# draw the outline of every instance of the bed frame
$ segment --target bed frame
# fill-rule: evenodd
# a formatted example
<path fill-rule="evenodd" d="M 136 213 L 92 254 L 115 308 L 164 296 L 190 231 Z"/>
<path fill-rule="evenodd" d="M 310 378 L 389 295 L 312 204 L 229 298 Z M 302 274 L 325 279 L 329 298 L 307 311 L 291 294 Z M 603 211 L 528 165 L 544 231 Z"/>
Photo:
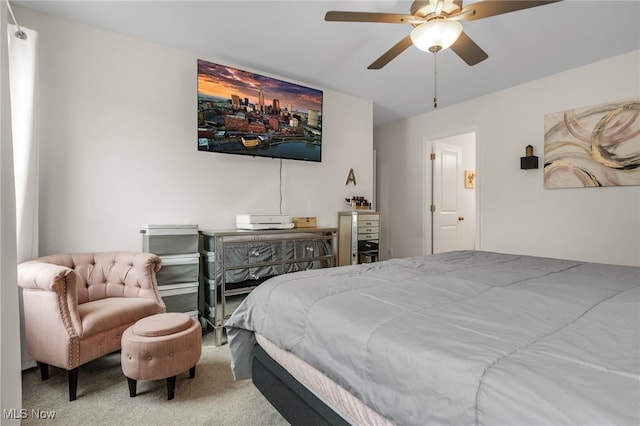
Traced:
<path fill-rule="evenodd" d="M 293 425 L 317 426 L 324 425 L 349 425 L 349 423 L 310 391 L 274 360 L 257 344 L 253 348 L 252 379 L 254 384 L 266 398 L 287 421 Z"/>

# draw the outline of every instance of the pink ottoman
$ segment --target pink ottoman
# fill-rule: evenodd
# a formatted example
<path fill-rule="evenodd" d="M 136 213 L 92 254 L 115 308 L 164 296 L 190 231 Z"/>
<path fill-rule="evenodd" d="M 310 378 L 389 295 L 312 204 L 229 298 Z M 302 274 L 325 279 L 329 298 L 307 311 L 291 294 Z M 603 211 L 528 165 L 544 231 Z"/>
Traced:
<path fill-rule="evenodd" d="M 135 397 L 137 380 L 157 380 L 166 378 L 167 382 L 168 400 L 174 399 L 176 375 L 189 370 L 190 378 L 195 377 L 195 366 L 201 355 L 202 333 L 200 323 L 186 314 L 180 313 L 165 313 L 154 315 L 141 319 L 124 331 L 121 341 L 121 364 L 123 372 L 128 381 L 130 397 Z"/>

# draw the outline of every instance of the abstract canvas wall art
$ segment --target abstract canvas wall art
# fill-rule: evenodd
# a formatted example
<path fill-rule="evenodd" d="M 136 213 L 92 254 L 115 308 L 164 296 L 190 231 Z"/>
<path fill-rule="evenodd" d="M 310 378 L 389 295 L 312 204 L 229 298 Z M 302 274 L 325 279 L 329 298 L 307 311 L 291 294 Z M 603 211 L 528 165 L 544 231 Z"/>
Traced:
<path fill-rule="evenodd" d="M 560 112 L 545 115 L 544 174 L 544 188 L 598 187 L 632 185 L 640 185 L 640 98 L 612 102 Z"/>

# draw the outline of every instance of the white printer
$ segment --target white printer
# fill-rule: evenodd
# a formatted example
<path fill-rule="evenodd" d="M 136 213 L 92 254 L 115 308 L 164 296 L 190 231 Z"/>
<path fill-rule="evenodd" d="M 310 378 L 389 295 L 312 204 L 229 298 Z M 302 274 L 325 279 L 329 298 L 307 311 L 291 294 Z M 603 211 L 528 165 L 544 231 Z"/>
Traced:
<path fill-rule="evenodd" d="M 239 229 L 254 230 L 281 229 L 290 229 L 294 227 L 294 224 L 289 215 L 277 214 L 257 214 L 253 213 L 251 214 L 240 214 L 236 215 L 236 226 Z"/>

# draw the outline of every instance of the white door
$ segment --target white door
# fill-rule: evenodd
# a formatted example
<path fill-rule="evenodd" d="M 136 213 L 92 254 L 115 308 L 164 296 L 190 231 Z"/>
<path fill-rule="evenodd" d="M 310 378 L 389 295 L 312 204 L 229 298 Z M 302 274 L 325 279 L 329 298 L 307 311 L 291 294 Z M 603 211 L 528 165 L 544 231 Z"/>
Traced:
<path fill-rule="evenodd" d="M 458 192 L 461 187 L 462 167 L 462 147 L 441 142 L 434 142 L 432 158 L 432 204 L 431 208 L 432 214 L 432 253 L 440 253 L 458 249 L 458 230 L 459 220 Z"/>

